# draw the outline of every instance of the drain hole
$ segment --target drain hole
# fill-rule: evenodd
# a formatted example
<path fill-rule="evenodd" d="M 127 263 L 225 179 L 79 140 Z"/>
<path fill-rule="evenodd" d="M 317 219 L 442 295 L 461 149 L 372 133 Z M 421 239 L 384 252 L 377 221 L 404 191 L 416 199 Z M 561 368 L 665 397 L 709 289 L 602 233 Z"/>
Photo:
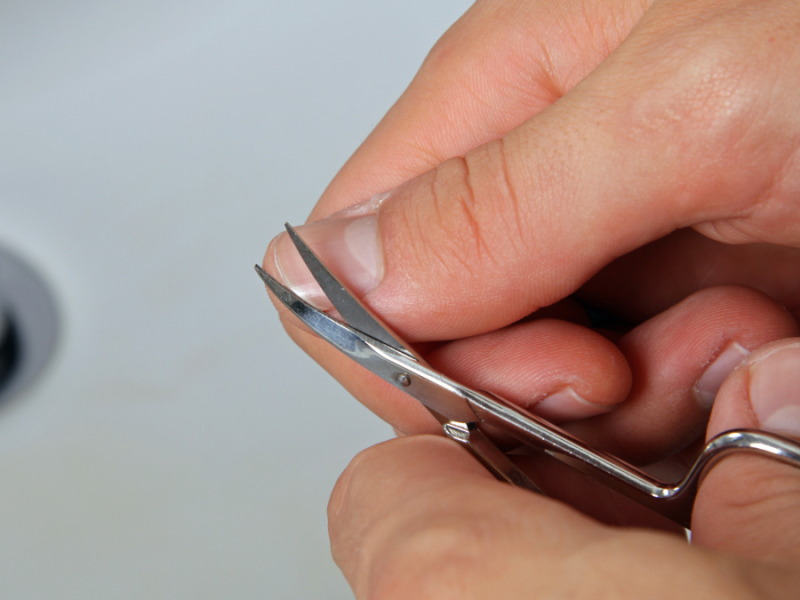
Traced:
<path fill-rule="evenodd" d="M 40 378 L 54 351 L 59 331 L 59 321 L 55 301 L 46 282 L 28 262 L 10 250 L 0 245 L 0 405 L 5 404 L 10 398 L 18 396 Z"/>
<path fill-rule="evenodd" d="M 7 315 L 0 314 L 0 395 L 12 379 L 14 373 L 20 362 L 20 355 L 21 351 L 18 330 L 12 318 Z"/>

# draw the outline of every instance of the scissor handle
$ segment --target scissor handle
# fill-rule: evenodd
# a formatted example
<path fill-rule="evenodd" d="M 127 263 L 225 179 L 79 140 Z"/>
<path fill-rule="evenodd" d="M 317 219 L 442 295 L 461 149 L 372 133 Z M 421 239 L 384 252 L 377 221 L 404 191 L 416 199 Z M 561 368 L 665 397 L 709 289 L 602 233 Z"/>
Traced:
<path fill-rule="evenodd" d="M 747 429 L 733 430 L 719 434 L 707 444 L 688 472 L 679 483 L 669 484 L 656 479 L 637 468 L 609 454 L 593 449 L 567 432 L 531 413 L 492 394 L 462 389 L 470 406 L 480 421 L 502 429 L 526 445 L 544 452 L 582 472 L 596 480 L 685 527 L 690 529 L 692 509 L 699 482 L 706 471 L 722 458 L 734 452 L 747 451 L 775 459 L 800 469 L 800 444 L 782 436 L 757 430 Z"/>

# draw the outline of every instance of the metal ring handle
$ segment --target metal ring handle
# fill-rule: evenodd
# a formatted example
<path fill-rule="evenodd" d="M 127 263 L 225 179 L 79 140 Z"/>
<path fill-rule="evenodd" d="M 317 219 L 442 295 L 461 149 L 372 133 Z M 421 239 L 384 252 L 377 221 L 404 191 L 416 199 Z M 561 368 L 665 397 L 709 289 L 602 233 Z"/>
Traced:
<path fill-rule="evenodd" d="M 721 459 L 735 452 L 750 452 L 775 459 L 800 469 L 800 444 L 782 436 L 757 430 L 742 429 L 725 432 L 711 439 L 682 480 L 674 484 L 666 483 L 609 454 L 593 449 L 567 432 L 519 407 L 491 394 L 468 391 L 467 401 L 480 421 L 503 429 L 525 444 L 548 454 L 687 528 L 690 526 L 692 509 L 698 485 L 704 473 Z"/>

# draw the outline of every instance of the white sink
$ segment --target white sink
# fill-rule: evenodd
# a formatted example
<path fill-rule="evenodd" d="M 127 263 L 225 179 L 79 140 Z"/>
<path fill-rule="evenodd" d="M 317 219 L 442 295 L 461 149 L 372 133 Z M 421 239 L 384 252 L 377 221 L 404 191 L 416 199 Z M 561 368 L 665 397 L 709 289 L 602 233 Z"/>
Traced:
<path fill-rule="evenodd" d="M 403 90 L 434 41 L 469 4 L 466 0 L 386 2 L 210 0 L 5 1 L 0 20 L 0 242 L 38 267 L 55 294 L 62 322 L 57 350 L 41 380 L 0 407 L 0 589 L 4 599 L 351 598 L 351 593 L 329 556 L 324 512 L 328 493 L 340 471 L 358 450 L 390 436 L 392 431 L 350 397 L 286 337 L 252 268 L 284 221 L 301 222 L 333 174 Z"/>

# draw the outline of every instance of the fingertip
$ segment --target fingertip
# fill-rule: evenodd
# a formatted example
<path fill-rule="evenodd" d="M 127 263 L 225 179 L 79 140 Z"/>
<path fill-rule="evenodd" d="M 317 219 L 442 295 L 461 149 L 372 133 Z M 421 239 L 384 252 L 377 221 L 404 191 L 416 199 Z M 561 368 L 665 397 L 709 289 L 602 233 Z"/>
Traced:
<path fill-rule="evenodd" d="M 479 479 L 501 485 L 466 451 L 443 436 L 435 435 L 414 435 L 390 440 L 365 449 L 354 457 L 335 484 L 328 505 L 329 531 L 335 558 L 344 571 L 348 565 L 342 565 L 337 557 L 353 555 L 352 542 L 354 538 L 365 536 L 374 523 L 384 520 L 385 515 L 399 512 L 405 514 L 404 508 L 423 501 L 423 496 L 433 498 L 441 495 L 437 490 L 448 489 L 457 483 L 467 485 Z"/>
<path fill-rule="evenodd" d="M 548 395 L 542 400 L 533 406 L 533 412 L 542 417 L 556 423 L 587 418 L 608 412 L 613 409 L 614 405 L 592 403 L 581 397 L 570 386 Z"/>
<path fill-rule="evenodd" d="M 707 439 L 733 428 L 755 428 L 800 438 L 800 338 L 787 338 L 768 343 L 756 350 L 730 374 L 719 389 L 707 430 Z"/>
<path fill-rule="evenodd" d="M 620 340 L 619 344 L 633 372 L 634 386 L 624 404 L 610 414 L 570 428 L 572 433 L 628 461 L 639 464 L 651 464 L 686 448 L 708 431 L 710 409 L 712 421 L 732 406 L 716 407 L 717 390 L 748 354 L 768 342 L 797 334 L 797 325 L 784 308 L 757 291 L 736 286 L 720 286 L 699 291 L 668 310 L 635 327 Z M 754 421 L 749 426 L 757 426 Z"/>
<path fill-rule="evenodd" d="M 383 276 L 383 254 L 377 223 L 377 217 L 373 214 L 358 216 L 326 219 L 299 226 L 295 229 L 304 242 L 318 255 L 325 265 L 355 293 L 362 298 L 379 284 Z M 270 242 L 264 260 L 264 268 L 301 298 L 325 312 L 333 308 L 329 300 L 306 265 L 288 235 L 283 231 Z"/>
<path fill-rule="evenodd" d="M 768 457 L 737 453 L 722 461 L 707 473 L 698 493 L 693 516 L 694 539 L 702 545 L 745 556 L 778 562 L 797 560 L 800 556 L 795 534 L 800 524 L 800 469 Z M 800 440 L 800 338 L 789 338 L 767 344 L 752 353 L 724 382 L 717 395 L 707 433 L 709 438 L 728 430 L 743 428 L 761 429 Z"/>
<path fill-rule="evenodd" d="M 800 340 L 785 340 L 783 344 L 758 358 L 749 365 L 749 383 L 748 388 L 750 404 L 762 429 L 800 438 Z"/>
<path fill-rule="evenodd" d="M 520 323 L 497 331 L 453 342 L 438 348 L 426 357 L 434 366 L 460 382 L 473 388 L 487 390 L 555 422 L 565 422 L 606 413 L 624 400 L 631 386 L 631 374 L 627 362 L 617 347 L 603 336 L 578 325 L 550 318 Z"/>
<path fill-rule="evenodd" d="M 735 341 L 729 344 L 718 356 L 711 361 L 693 387 L 693 394 L 698 405 L 705 410 L 711 410 L 718 391 L 726 378 L 736 368 L 750 355 L 750 351 Z"/>

